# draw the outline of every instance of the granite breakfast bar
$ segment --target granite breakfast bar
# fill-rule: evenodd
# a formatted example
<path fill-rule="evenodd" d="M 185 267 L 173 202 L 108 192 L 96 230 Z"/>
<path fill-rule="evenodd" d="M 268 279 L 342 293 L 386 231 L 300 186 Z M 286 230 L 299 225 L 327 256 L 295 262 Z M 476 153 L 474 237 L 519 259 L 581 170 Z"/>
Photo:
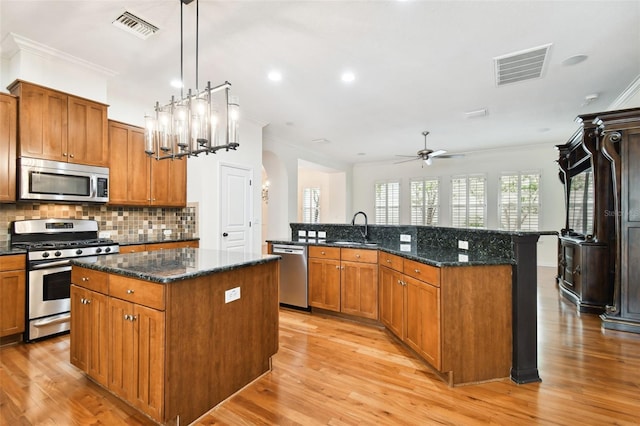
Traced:
<path fill-rule="evenodd" d="M 157 422 L 164 424 L 189 424 L 228 397 L 269 370 L 271 358 L 278 350 L 278 256 L 227 252 L 214 250 L 184 248 L 159 251 L 105 256 L 94 262 L 74 260 L 72 272 L 71 307 L 72 316 L 70 357 L 72 364 L 84 371 L 88 377 Z"/>

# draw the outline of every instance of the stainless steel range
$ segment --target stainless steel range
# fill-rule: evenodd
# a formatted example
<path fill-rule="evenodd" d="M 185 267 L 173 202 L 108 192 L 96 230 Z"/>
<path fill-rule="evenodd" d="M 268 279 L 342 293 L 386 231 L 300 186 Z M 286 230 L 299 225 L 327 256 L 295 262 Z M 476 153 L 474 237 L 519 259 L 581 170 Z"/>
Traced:
<path fill-rule="evenodd" d="M 26 319 L 27 323 L 24 340 L 28 341 L 68 331 L 70 327 L 70 311 L 71 259 L 81 257 L 90 258 L 119 252 L 119 245 L 111 240 L 98 238 L 98 223 L 92 220 L 52 219 L 13 221 L 11 228 L 11 247 L 27 249 L 27 282 Z"/>

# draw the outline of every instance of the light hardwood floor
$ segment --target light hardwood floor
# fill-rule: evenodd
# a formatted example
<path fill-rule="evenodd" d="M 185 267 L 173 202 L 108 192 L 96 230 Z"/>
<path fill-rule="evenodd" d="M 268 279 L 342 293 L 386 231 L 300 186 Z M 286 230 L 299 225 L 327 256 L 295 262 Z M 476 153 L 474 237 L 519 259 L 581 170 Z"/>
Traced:
<path fill-rule="evenodd" d="M 273 360 L 273 370 L 201 418 L 197 425 L 340 425 L 391 424 L 414 425 L 449 424 L 462 425 L 487 424 L 522 425 L 526 424 L 571 425 L 640 424 L 640 335 L 602 330 L 598 316 L 577 314 L 573 305 L 560 299 L 555 284 L 553 268 L 538 268 L 538 327 L 540 383 L 518 385 L 508 380 L 449 388 L 424 364 L 382 329 L 338 319 L 283 310 L 280 317 L 280 350 Z M 0 349 L 0 425 L 81 425 L 92 424 L 115 425 L 143 425 L 151 422 L 88 380 L 68 363 L 69 338 L 64 336 L 34 344 L 11 346 Z"/>

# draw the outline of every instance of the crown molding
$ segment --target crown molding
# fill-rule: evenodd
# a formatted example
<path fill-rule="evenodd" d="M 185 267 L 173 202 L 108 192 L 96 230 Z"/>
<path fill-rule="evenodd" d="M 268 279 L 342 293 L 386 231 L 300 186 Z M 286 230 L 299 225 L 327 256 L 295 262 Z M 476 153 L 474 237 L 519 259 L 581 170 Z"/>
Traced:
<path fill-rule="evenodd" d="M 23 51 L 40 56 L 47 59 L 55 59 L 64 61 L 72 64 L 109 77 L 113 77 L 119 74 L 117 71 L 104 67 L 74 56 L 19 35 L 15 33 L 9 33 L 3 42 L 4 47 L 8 45 L 9 39 L 12 39 L 15 46 L 13 49 L 3 49 L 12 57 L 18 50 Z"/>
<path fill-rule="evenodd" d="M 628 107 L 630 106 L 625 105 L 627 101 L 636 95 L 640 92 L 640 75 L 638 75 L 630 85 L 614 100 L 610 106 L 609 110 L 614 110 Z"/>

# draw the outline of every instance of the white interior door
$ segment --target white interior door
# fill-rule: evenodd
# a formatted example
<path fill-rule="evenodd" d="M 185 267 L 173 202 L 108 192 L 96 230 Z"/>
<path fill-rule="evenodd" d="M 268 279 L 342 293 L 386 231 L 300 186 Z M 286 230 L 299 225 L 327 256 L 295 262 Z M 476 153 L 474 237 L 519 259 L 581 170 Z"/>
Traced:
<path fill-rule="evenodd" d="M 221 220 L 221 250 L 226 250 L 246 253 L 251 251 L 252 244 L 251 219 L 252 206 L 251 169 L 221 164 L 220 192 L 221 196 L 220 202 Z"/>

